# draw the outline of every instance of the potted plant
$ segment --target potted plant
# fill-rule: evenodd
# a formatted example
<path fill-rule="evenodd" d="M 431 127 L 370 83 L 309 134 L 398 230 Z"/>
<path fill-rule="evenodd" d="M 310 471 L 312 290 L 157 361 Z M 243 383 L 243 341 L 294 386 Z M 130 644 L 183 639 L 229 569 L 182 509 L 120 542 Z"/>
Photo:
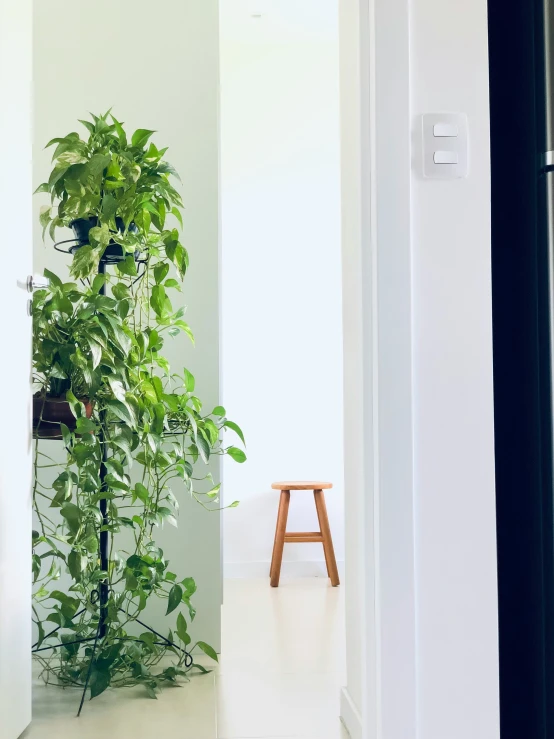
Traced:
<path fill-rule="evenodd" d="M 162 159 L 166 149 L 159 150 L 149 141 L 154 131 L 138 128 L 129 141 L 122 124 L 114 117 L 108 122 L 109 112 L 101 116 L 92 115 L 92 121 L 81 121 L 88 131 L 88 139 L 83 141 L 76 131 L 48 142 L 47 148 L 55 145 L 52 158 L 54 165 L 48 181 L 40 185 L 35 192 L 49 192 L 53 205 L 42 207 L 40 218 L 44 234 L 47 228 L 53 241 L 58 227 L 70 227 L 74 233 L 69 253 L 80 251 L 71 268 L 72 276 L 89 279 L 96 274 L 101 258 L 120 259 L 128 257 L 117 269 L 130 275 L 137 274 L 133 261 L 148 256 L 150 248 L 157 250 L 160 234 L 164 234 L 164 246 L 182 278 L 187 267 L 187 253 L 179 242 L 176 228 L 163 232 L 167 215 L 171 214 L 182 227 L 182 199 L 170 182 L 170 175 L 178 177 L 173 167 Z M 49 386 L 35 395 L 33 406 L 33 427 L 36 435 L 59 436 L 59 421 L 74 427 L 72 414 L 64 393 L 71 386 L 70 375 L 81 375 L 69 355 L 62 356 L 59 351 L 53 356 L 50 332 L 68 339 L 67 325 L 60 335 L 60 324 L 54 328 L 44 320 L 35 330 L 38 367 L 53 359 L 54 376 L 50 375 Z M 57 310 L 58 304 L 67 306 L 70 295 L 53 295 L 45 310 Z M 87 414 L 91 413 L 90 399 L 83 397 Z M 88 340 L 78 330 L 74 340 Z M 62 311 L 59 315 L 71 322 L 71 318 Z M 89 354 L 86 345 L 79 356 Z M 37 324 L 43 316 L 37 316 Z"/>
<path fill-rule="evenodd" d="M 220 484 L 200 488 L 199 478 L 211 482 L 210 474 L 199 475 L 197 463 L 207 464 L 211 456 L 225 454 L 242 463 L 246 457 L 241 449 L 224 441 L 228 431 L 244 441 L 242 432 L 220 405 L 207 414 L 195 392 L 195 379 L 186 368 L 172 369 L 163 354 L 164 342 L 175 336 L 192 339 L 192 332 L 183 319 L 184 309 L 173 309 L 170 294 L 180 288 L 189 260 L 179 236 L 181 199 L 168 180 L 177 174 L 163 158 L 165 151 L 150 142 L 153 131 L 138 129 L 129 140 L 122 124 L 107 114 L 83 122 L 90 136 L 84 141 L 75 133 L 55 140 L 54 167 L 48 182 L 38 189 L 50 192 L 53 204 L 41 212 L 41 221 L 54 237 L 57 226 L 72 226 L 76 235 L 70 272 L 75 281 L 65 282 L 49 271 L 49 288 L 35 292 L 33 303 L 33 362 L 37 409 L 42 402 L 42 417 L 52 401 L 65 404 L 71 416 L 50 425 L 63 440 L 64 458 L 51 485 L 42 481 L 42 466 L 52 467 L 52 456 L 43 452 L 43 441 L 36 441 L 33 499 L 39 525 L 33 536 L 34 619 L 38 629 L 37 655 L 46 675 L 65 685 L 88 687 L 93 698 L 109 687 L 143 684 L 151 697 L 162 686 L 203 668 L 190 662 L 188 622 L 196 616 L 191 598 L 196 590 L 194 579 L 173 572 L 154 536 L 163 524 L 177 525 L 179 497 L 171 487 L 172 480 L 207 509 L 218 509 Z M 130 630 L 152 596 L 166 600 L 166 613 L 176 619 L 164 636 L 147 631 L 131 637 Z M 55 586 L 63 567 L 71 574 L 72 586 L 66 593 Z M 132 546 L 122 544 L 121 530 L 130 530 Z M 215 659 L 217 655 L 207 643 L 195 645 Z M 61 523 L 52 517 L 48 508 L 59 508 Z M 57 632 L 48 636 L 45 622 Z"/>
<path fill-rule="evenodd" d="M 33 397 L 33 434 L 39 438 L 61 438 L 60 423 L 64 424 L 73 432 L 77 426 L 67 396 L 68 392 L 76 394 L 83 404 L 86 418 L 91 418 L 93 405 L 92 398 L 97 388 L 91 379 L 86 358 L 98 352 L 98 322 L 90 314 L 92 291 L 89 296 L 76 285 L 69 283 L 64 287 L 60 279 L 47 269 L 44 274 L 50 279 L 50 289 L 38 291 L 34 297 L 33 324 L 33 382 L 38 388 Z M 105 348 L 108 352 L 110 348 L 109 341 Z"/>

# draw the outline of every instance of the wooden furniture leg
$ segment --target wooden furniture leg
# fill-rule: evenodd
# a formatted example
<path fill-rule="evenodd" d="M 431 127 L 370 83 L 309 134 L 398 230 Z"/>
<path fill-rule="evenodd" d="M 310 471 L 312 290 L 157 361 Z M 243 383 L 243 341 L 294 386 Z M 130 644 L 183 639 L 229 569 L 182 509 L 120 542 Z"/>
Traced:
<path fill-rule="evenodd" d="M 340 583 L 333 545 L 326 507 L 324 495 L 322 490 L 314 490 L 314 498 L 321 532 L 323 540 L 323 545 L 328 574 L 333 587 L 337 587 Z"/>
<path fill-rule="evenodd" d="M 281 493 L 277 521 L 272 560 L 270 572 L 270 586 L 277 587 L 279 583 L 281 567 L 285 538 L 290 498 L 290 490 L 282 490 Z"/>

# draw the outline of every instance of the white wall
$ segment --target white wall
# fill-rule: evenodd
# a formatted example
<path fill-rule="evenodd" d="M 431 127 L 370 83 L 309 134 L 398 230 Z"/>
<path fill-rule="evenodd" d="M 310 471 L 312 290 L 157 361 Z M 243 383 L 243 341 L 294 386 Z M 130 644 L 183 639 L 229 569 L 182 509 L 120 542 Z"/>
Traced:
<path fill-rule="evenodd" d="M 185 216 L 184 242 L 190 253 L 190 271 L 185 279 L 183 303 L 188 306 L 187 319 L 196 334 L 196 345 L 194 349 L 183 339 L 175 339 L 167 353 L 173 367 L 186 366 L 196 375 L 198 393 L 210 411 L 219 401 L 218 223 L 219 219 L 218 184 L 219 171 L 218 150 L 218 0 L 159 0 L 155 6 L 145 0 L 96 0 L 93 6 L 71 0 L 35 0 L 34 129 L 34 174 L 36 186 L 48 176 L 51 150 L 42 150 L 48 139 L 78 129 L 77 119 L 87 117 L 88 111 L 99 113 L 114 105 L 114 114 L 131 128 L 142 127 L 158 130 L 153 140 L 169 147 L 168 158 L 181 174 Z M 205 512 L 187 496 L 181 495 L 180 528 L 166 527 L 157 538 L 178 572 L 194 576 L 198 583 L 196 635 L 219 648 L 220 637 L 220 515 Z M 62 275 L 67 271 L 68 258 L 41 244 L 38 213 L 41 200 L 35 197 L 35 272 L 47 267 Z M 150 614 L 152 625 L 166 628 L 162 612 Z"/>
<path fill-rule="evenodd" d="M 417 564 L 418 715 L 421 738 L 490 739 L 499 736 L 495 488 L 494 472 L 490 234 L 490 183 L 487 30 L 487 0 L 446 1 L 418 0 L 412 4 L 411 35 L 412 111 L 416 128 L 418 114 L 443 110 L 467 112 L 469 122 L 470 174 L 464 181 L 423 181 L 414 167 L 412 178 L 412 223 L 414 306 L 414 396 L 415 480 L 417 504 Z M 455 34 L 445 32 L 455 27 Z"/>
<path fill-rule="evenodd" d="M 388 739 L 492 739 L 499 736 L 491 308 L 487 24 L 485 0 L 458 3 L 454 0 L 343 0 L 341 18 L 341 82 L 343 125 L 343 260 L 346 279 L 353 289 L 345 292 L 345 320 L 351 319 L 345 338 L 345 403 L 346 451 L 347 583 L 355 582 L 357 589 L 347 588 L 347 686 L 343 692 L 342 715 L 353 737 Z M 443 110 L 467 112 L 470 126 L 470 176 L 464 181 L 423 181 L 418 170 L 419 114 Z M 403 402 L 392 403 L 391 376 Z M 362 497 L 351 489 L 350 481 L 364 486 Z M 409 387 L 398 367 L 409 368 Z M 356 428 L 363 438 L 352 446 Z M 413 449 L 406 444 L 413 433 Z M 390 467 L 395 454 L 396 472 Z"/>
<path fill-rule="evenodd" d="M 0 2 L 0 92 L 3 108 L 0 118 L 0 137 L 5 142 L 4 165 L 9 174 L 0 181 L 0 214 L 3 224 L 3 265 L 0 275 L 0 309 L 2 317 L 3 361 L 0 366 L 0 381 L 4 391 L 3 411 L 4 419 L 0 433 L 0 732 L 2 739 L 17 739 L 31 720 L 31 535 L 31 413 L 30 372 L 31 320 L 27 312 L 26 280 L 32 269 L 31 193 L 32 189 L 31 89 L 32 71 L 32 0 L 15 3 Z"/>
<path fill-rule="evenodd" d="M 326 496 L 338 561 L 344 558 L 343 508 L 341 288 L 340 239 L 338 59 L 337 0 L 282 0 L 260 4 L 262 19 L 251 19 L 248 3 L 237 0 L 221 0 L 222 151 L 222 366 L 223 400 L 230 416 L 240 423 L 246 435 L 248 462 L 240 467 L 227 460 L 224 464 L 225 501 L 241 500 L 240 507 L 225 513 L 225 569 L 228 576 L 268 575 L 279 494 L 270 487 L 274 480 L 312 479 L 333 481 L 334 487 Z M 325 570 L 321 546 L 301 544 L 284 548 L 283 574 L 323 574 Z M 292 495 L 289 522 L 290 530 L 318 530 L 312 494 L 300 492 Z"/>

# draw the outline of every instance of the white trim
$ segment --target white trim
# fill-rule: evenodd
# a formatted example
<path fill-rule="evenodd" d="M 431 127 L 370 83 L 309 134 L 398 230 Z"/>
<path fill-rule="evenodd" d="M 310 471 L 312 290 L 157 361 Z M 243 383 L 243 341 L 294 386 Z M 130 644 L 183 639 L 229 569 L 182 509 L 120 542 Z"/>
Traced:
<path fill-rule="evenodd" d="M 345 727 L 351 739 L 363 739 L 362 728 L 362 719 L 351 698 L 346 687 L 341 688 L 340 701 L 340 714 L 341 720 Z"/>
<path fill-rule="evenodd" d="M 224 562 L 224 577 L 228 579 L 265 578 L 269 578 L 270 561 Z M 282 577 L 315 578 L 327 578 L 326 564 L 324 560 L 302 560 L 298 561 L 282 561 L 281 573 Z M 341 582 L 344 578 L 344 561 L 337 561 L 337 565 Z"/>
<path fill-rule="evenodd" d="M 367 226 L 372 249 L 372 266 L 361 264 L 367 271 L 367 285 L 373 289 L 373 331 L 365 352 L 371 351 L 374 383 L 374 469 L 368 468 L 375 488 L 376 554 L 375 562 L 376 620 L 378 644 L 378 737 L 406 739 L 417 735 L 416 619 L 413 440 L 411 191 L 410 28 L 409 0 L 370 0 L 369 44 L 370 87 L 365 93 L 369 99 L 371 153 L 372 158 L 370 188 L 373 222 Z"/>
<path fill-rule="evenodd" d="M 360 593 L 347 598 L 347 608 L 361 608 L 361 712 L 364 739 L 414 739 L 417 725 L 415 566 L 412 389 L 411 213 L 409 0 L 341 0 L 341 43 L 358 43 L 358 70 L 346 69 L 352 62 L 352 50 L 345 45 L 340 53 L 348 60 L 342 76 L 343 92 L 343 197 L 357 198 L 359 211 L 349 203 L 343 226 L 343 248 L 351 281 L 354 259 L 360 279 L 356 286 L 346 277 L 344 293 L 346 321 L 353 318 L 353 308 L 362 313 L 357 338 L 345 345 L 345 378 L 361 378 L 359 406 L 345 402 L 345 429 L 358 424 L 359 412 L 362 408 L 361 451 L 346 443 L 345 451 L 347 520 L 349 503 L 357 505 L 362 531 L 357 554 L 362 561 L 362 572 L 354 586 Z M 364 493 L 361 503 L 351 483 L 359 477 Z M 345 76 L 357 71 L 356 90 Z M 345 166 L 344 154 L 351 162 Z M 359 116 L 353 123 L 349 116 Z"/>

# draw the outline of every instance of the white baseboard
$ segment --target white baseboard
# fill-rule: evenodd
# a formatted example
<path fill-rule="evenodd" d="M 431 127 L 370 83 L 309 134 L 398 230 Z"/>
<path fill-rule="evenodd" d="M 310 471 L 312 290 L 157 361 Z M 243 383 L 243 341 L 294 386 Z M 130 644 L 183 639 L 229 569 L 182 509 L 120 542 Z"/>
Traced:
<path fill-rule="evenodd" d="M 341 690 L 340 703 L 340 717 L 349 734 L 352 739 L 362 739 L 362 722 L 361 717 L 348 692 L 347 688 L 343 687 Z"/>
<path fill-rule="evenodd" d="M 254 561 L 250 562 L 224 562 L 224 577 L 230 579 L 256 578 L 263 577 L 269 577 L 270 561 Z M 327 578 L 327 573 L 325 563 L 322 559 L 322 561 L 282 561 L 281 577 L 318 577 Z M 344 561 L 337 561 L 340 579 L 344 580 Z"/>

